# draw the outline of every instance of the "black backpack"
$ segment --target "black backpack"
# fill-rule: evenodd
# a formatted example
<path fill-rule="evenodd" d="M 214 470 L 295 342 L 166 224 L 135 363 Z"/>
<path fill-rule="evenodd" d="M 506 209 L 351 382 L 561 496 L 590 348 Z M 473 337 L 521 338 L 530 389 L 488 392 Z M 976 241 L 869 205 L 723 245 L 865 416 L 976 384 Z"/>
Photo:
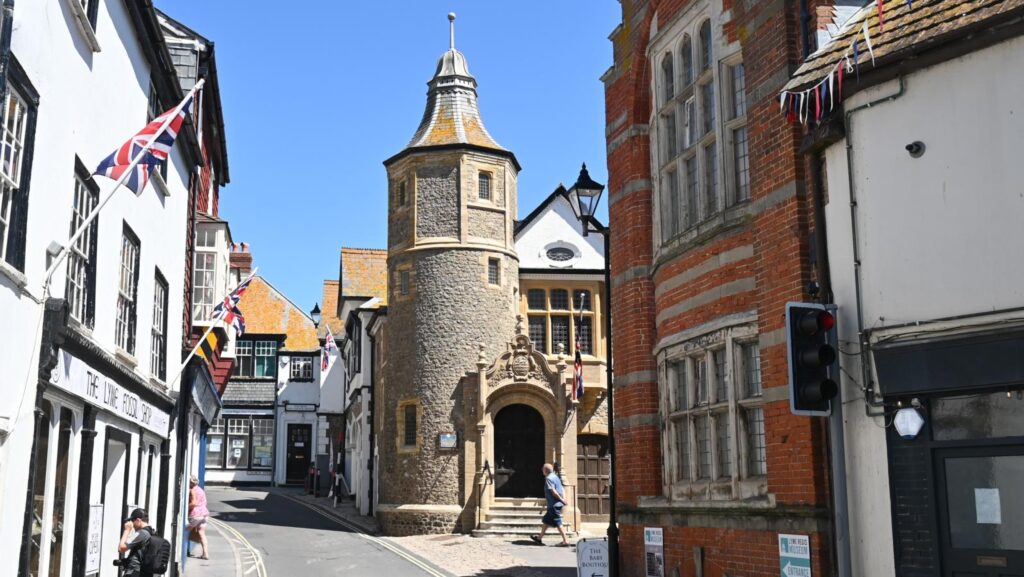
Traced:
<path fill-rule="evenodd" d="M 150 539 L 145 548 L 142 555 L 141 566 L 142 571 L 157 575 L 164 574 L 168 568 L 171 552 L 171 547 L 169 542 L 165 539 L 161 537 L 151 528 L 146 529 L 150 534 Z"/>

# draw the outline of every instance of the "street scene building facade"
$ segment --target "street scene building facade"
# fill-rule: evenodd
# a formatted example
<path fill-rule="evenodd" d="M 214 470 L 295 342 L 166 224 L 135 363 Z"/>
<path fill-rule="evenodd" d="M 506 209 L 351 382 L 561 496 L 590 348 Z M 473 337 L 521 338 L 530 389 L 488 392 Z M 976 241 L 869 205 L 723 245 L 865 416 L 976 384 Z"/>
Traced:
<path fill-rule="evenodd" d="M 602 362 L 594 354 L 602 336 L 594 295 L 602 289 L 603 258 L 600 237 L 583 240 L 565 188 L 558 190 L 529 217 L 517 225 L 517 175 L 520 168 L 513 153 L 498 145 L 484 127 L 476 104 L 476 84 L 465 59 L 453 46 L 442 55 L 429 86 L 427 108 L 421 124 L 406 148 L 387 161 L 389 222 L 387 321 L 383 336 L 380 381 L 373 404 L 380 413 L 376 444 L 379 480 L 375 512 L 386 534 L 489 531 L 508 529 L 494 513 L 518 500 L 531 499 L 535 511 L 544 495 L 538 473 L 545 462 L 556 463 L 571 498 L 566 514 L 575 527 L 580 523 L 577 432 L 583 427 L 586 455 L 595 461 L 586 514 L 599 517 L 607 509 L 600 484 L 602 465 L 607 475 L 607 441 L 601 438 Z M 570 357 L 577 338 L 586 345 L 586 374 L 592 387 L 579 399 L 573 398 Z"/>
<path fill-rule="evenodd" d="M 908 9 L 903 2 L 886 2 L 884 32 L 875 10 L 863 9 L 837 37 L 798 69 L 786 89 L 795 92 L 818 83 L 867 24 L 873 41 L 874 65 L 861 61 L 859 83 L 847 83 L 842 108 L 814 123 L 803 146 L 812 161 L 823 165 L 830 285 L 838 308 L 842 370 L 852 570 L 854 575 L 1003 575 L 1020 573 L 1024 563 L 1019 488 L 1024 481 L 1024 411 L 1018 355 L 1021 321 L 1020 267 L 999 264 L 1021 244 L 1016 226 L 1023 213 L 1012 153 L 1022 145 L 1024 122 L 1016 111 L 1024 91 L 1020 77 L 1002 79 L 1003 68 L 1018 68 L 1024 56 L 1019 2 L 945 2 Z M 972 108 L 984 101 L 984 115 L 949 115 L 948 111 Z M 989 89 L 998 77 L 999 91 Z"/>
<path fill-rule="evenodd" d="M 1024 0 L 620 0 L 621 22 L 611 33 L 612 63 L 603 76 L 609 225 L 593 216 L 604 189 L 582 165 L 574 186 L 561 185 L 520 213 L 520 160 L 484 127 L 474 75 L 452 36 L 427 85 L 425 113 L 406 146 L 385 160 L 378 201 L 386 211 L 386 247 L 341 247 L 311 311 L 270 282 L 300 270 L 258 271 L 250 244 L 237 241 L 219 207 L 230 173 L 215 42 L 143 0 L 4 1 L 0 11 L 0 447 L 0 577 L 119 577 L 130 573 L 118 548 L 129 512 L 141 507 L 171 548 L 166 576 L 267 575 L 267 569 L 333 574 L 346 565 L 386 574 L 558 574 L 580 552 L 580 574 L 665 577 L 1008 577 L 1024 575 L 1024 270 L 1018 261 L 1024 200 L 1016 169 L 1024 140 Z M 545 550 L 538 526 L 552 498 L 541 469 L 547 463 L 564 488 L 562 518 L 576 551 Z M 92 167 L 136 154 L 144 161 L 124 173 Z M 810 391 L 800 383 L 807 369 L 821 370 Z M 214 518 L 197 523 L 200 494 Z M 800 341 L 813 333 L 824 340 L 804 350 Z"/>
<path fill-rule="evenodd" d="M 812 300 L 808 288 L 818 275 L 811 250 L 812 212 L 806 193 L 808 175 L 798 149 L 801 133 L 779 113 L 778 91 L 800 60 L 804 37 L 813 33 L 814 24 L 799 24 L 795 3 L 691 1 L 623 1 L 621 25 L 611 33 L 615 62 L 605 74 L 613 317 L 615 324 L 615 443 L 622 575 L 639 575 L 648 570 L 644 528 L 663 529 L 665 573 L 778 575 L 779 534 L 798 534 L 809 538 L 811 573 L 822 576 L 831 570 L 827 428 L 824 419 L 795 416 L 789 411 L 785 303 Z"/>
<path fill-rule="evenodd" d="M 165 33 L 180 25 L 144 2 L 11 3 L 3 8 L 2 46 L 5 142 L 4 181 L 0 201 L 0 281 L 3 285 L 3 396 L 15 400 L 5 405 L 0 436 L 2 575 L 116 575 L 117 543 L 127 511 L 139 506 L 150 511 L 150 523 L 173 541 L 172 573 L 183 568 L 187 546 L 174 536 L 185 526 L 185 479 L 198 472 L 200 437 L 220 406 L 210 367 L 200 357 L 183 364 L 189 344 L 194 221 L 215 209 L 219 187 L 229 180 L 212 43 L 184 28 L 188 46 L 180 46 L 172 60 Z M 202 79 L 206 83 L 205 108 L 192 108 L 163 167 L 155 170 L 137 196 L 119 191 L 71 246 L 67 242 L 114 188 L 113 181 L 91 175 L 94 167 L 139 128 L 178 103 Z M 178 61 L 192 59 L 192 67 L 177 67 Z"/>

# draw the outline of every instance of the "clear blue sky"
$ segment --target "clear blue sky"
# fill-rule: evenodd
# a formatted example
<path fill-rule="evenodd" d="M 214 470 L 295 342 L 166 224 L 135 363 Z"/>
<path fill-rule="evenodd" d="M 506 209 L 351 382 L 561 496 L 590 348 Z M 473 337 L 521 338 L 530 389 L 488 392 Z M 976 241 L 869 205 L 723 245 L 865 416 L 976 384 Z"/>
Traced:
<path fill-rule="evenodd" d="M 603 86 L 598 77 L 613 63 L 608 35 L 618 23 L 620 6 L 615 0 L 518 0 L 510 3 L 479 0 L 386 0 L 374 2 L 303 0 L 292 2 L 213 0 L 157 0 L 157 7 L 215 42 L 226 123 L 231 183 L 221 191 L 220 217 L 229 220 L 235 241 L 249 241 L 260 273 L 307 311 L 321 298 L 322 279 L 337 278 L 341 246 L 386 248 L 386 173 L 381 161 L 400 151 L 412 136 L 423 114 L 427 85 L 439 56 L 448 48 L 448 11 L 456 11 L 456 47 L 466 55 L 472 73 L 477 78 L 481 113 L 488 130 L 498 142 L 515 153 L 523 168 L 519 181 L 519 217 L 525 216 L 560 183 L 573 183 L 584 160 L 597 181 L 606 182 Z"/>

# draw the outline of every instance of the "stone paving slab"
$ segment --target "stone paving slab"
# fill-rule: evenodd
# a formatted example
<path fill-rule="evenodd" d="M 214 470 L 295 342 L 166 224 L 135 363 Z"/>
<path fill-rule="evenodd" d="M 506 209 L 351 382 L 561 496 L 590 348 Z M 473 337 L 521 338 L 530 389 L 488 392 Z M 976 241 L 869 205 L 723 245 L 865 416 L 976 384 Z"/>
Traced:
<path fill-rule="evenodd" d="M 237 544 L 212 523 L 208 523 L 206 533 L 211 552 L 211 557 L 208 561 L 196 557 L 187 559 L 186 564 L 182 573 L 183 577 L 243 577 L 242 564 Z M 195 548 L 195 554 L 201 554 L 202 547 L 197 544 Z"/>

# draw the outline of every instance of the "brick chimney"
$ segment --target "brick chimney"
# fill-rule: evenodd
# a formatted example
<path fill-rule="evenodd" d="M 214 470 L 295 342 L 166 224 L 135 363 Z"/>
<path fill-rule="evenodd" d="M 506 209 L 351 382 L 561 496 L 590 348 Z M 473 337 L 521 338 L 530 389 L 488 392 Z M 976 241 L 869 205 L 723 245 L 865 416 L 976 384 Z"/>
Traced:
<path fill-rule="evenodd" d="M 253 265 L 253 258 L 252 254 L 249 250 L 249 244 L 245 242 L 232 244 L 230 256 L 230 268 L 239 270 L 239 278 L 244 278 L 252 271 Z"/>

